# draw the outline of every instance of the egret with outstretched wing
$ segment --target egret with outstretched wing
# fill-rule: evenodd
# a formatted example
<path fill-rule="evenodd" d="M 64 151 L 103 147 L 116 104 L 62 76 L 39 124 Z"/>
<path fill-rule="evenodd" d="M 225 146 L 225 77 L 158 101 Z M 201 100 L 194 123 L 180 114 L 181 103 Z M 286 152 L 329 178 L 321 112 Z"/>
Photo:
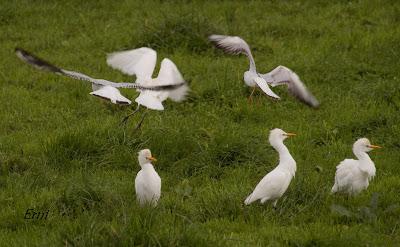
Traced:
<path fill-rule="evenodd" d="M 261 74 L 257 73 L 255 62 L 249 46 L 242 38 L 236 36 L 214 35 L 209 36 L 209 40 L 214 43 L 216 47 L 221 49 L 230 54 L 243 54 L 247 56 L 250 63 L 249 70 L 244 73 L 244 80 L 247 86 L 253 87 L 250 97 L 250 100 L 256 88 L 259 87 L 264 93 L 273 98 L 280 99 L 280 97 L 273 92 L 268 85 L 274 86 L 286 84 L 287 85 L 290 93 L 304 103 L 312 107 L 318 107 L 319 103 L 316 99 L 307 89 L 296 73 L 283 66 L 279 66 L 270 72 L 265 74 Z"/>

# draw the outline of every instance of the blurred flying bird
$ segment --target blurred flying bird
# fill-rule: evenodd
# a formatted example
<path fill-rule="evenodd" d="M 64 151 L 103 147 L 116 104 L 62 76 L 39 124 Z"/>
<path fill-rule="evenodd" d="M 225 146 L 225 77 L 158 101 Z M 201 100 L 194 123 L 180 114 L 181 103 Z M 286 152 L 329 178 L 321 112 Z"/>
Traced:
<path fill-rule="evenodd" d="M 22 60 L 38 69 L 70 77 L 72 78 L 91 82 L 93 91 L 90 94 L 110 101 L 115 104 L 131 104 L 131 101 L 121 94 L 118 88 L 132 88 L 137 89 L 141 94 L 134 100 L 138 103 L 138 107 L 134 113 L 138 111 L 140 104 L 152 110 L 164 110 L 162 102 L 168 98 L 174 101 L 180 101 L 184 100 L 188 90 L 187 84 L 173 62 L 167 58 L 163 59 L 158 77 L 153 79 L 151 78 L 156 62 L 156 52 L 152 49 L 143 47 L 138 49 L 113 53 L 108 55 L 107 61 L 108 65 L 129 75 L 136 75 L 136 83 L 127 82 L 117 83 L 101 79 L 92 78 L 79 72 L 66 70 L 55 66 L 39 58 L 20 48 L 16 48 L 16 55 Z M 124 123 L 130 115 L 134 114 L 130 114 L 124 119 Z"/>
<path fill-rule="evenodd" d="M 164 110 L 162 102 L 169 98 L 174 101 L 179 102 L 185 99 L 185 97 L 189 89 L 177 67 L 170 59 L 166 58 L 162 59 L 160 70 L 158 76 L 155 78 L 151 78 L 156 64 L 157 54 L 153 49 L 143 47 L 137 49 L 112 53 L 107 56 L 107 64 L 113 68 L 117 69 L 126 74 L 131 75 L 136 75 L 136 83 L 142 86 L 149 87 L 155 86 L 164 87 L 162 86 L 181 85 L 170 90 L 163 90 L 155 91 L 137 89 L 140 93 L 138 97 L 135 100 L 139 106 L 130 114 L 126 116 L 122 121 L 125 122 L 139 110 L 140 104 L 152 110 Z M 142 119 L 138 126 L 144 120 Z"/>
<path fill-rule="evenodd" d="M 139 165 L 141 166 L 141 170 L 137 174 L 135 180 L 135 186 L 136 196 L 138 201 L 141 206 L 149 205 L 156 206 L 160 197 L 161 193 L 161 178 L 155 170 L 151 162 L 152 161 L 156 161 L 156 159 L 151 155 L 151 151 L 148 149 L 143 149 L 138 153 L 138 157 Z"/>
<path fill-rule="evenodd" d="M 244 202 L 247 206 L 248 205 L 257 200 L 260 200 L 263 205 L 267 201 L 272 201 L 274 207 L 275 207 L 279 198 L 284 194 L 288 187 L 292 179 L 295 175 L 296 169 L 296 163 L 295 161 L 289 152 L 288 148 L 282 142 L 287 138 L 296 135 L 292 133 L 287 133 L 280 129 L 276 128 L 270 131 L 269 140 L 271 145 L 279 154 L 279 162 L 278 166 L 262 178 L 262 179 L 257 185 L 252 193 L 248 196 Z"/>
<path fill-rule="evenodd" d="M 361 138 L 356 141 L 353 145 L 353 151 L 354 155 L 358 158 L 358 160 L 350 159 L 345 159 L 336 167 L 335 182 L 331 190 L 332 193 L 341 192 L 353 195 L 357 194 L 368 187 L 370 180 L 375 176 L 376 170 L 374 163 L 370 158 L 367 152 L 377 148 L 382 148 L 379 146 L 370 144 L 370 141 L 366 138 Z"/>
<path fill-rule="evenodd" d="M 247 86 L 254 87 L 249 97 L 250 101 L 255 90 L 258 87 L 266 94 L 271 97 L 277 99 L 281 98 L 270 89 L 269 84 L 273 87 L 284 84 L 287 85 L 290 93 L 304 103 L 312 107 L 318 107 L 319 103 L 313 95 L 307 89 L 296 73 L 295 73 L 288 68 L 283 66 L 278 66 L 270 72 L 265 74 L 261 74 L 257 72 L 255 62 L 249 46 L 242 38 L 236 36 L 214 35 L 209 36 L 209 40 L 214 43 L 216 47 L 221 49 L 230 54 L 245 54 L 248 58 L 250 62 L 249 70 L 244 73 L 244 80 Z"/>

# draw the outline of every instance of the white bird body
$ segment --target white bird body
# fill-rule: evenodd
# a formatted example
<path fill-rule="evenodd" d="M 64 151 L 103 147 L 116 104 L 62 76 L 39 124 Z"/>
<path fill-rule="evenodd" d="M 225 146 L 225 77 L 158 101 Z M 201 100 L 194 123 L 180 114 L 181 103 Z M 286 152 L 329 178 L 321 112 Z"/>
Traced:
<path fill-rule="evenodd" d="M 295 175 L 296 169 L 296 163 L 286 146 L 283 144 L 283 140 L 290 136 L 295 135 L 291 133 L 287 133 L 280 129 L 273 129 L 270 134 L 269 140 L 272 146 L 276 149 L 279 154 L 279 162 L 278 166 L 262 178 L 262 179 L 257 185 L 254 190 L 246 199 L 244 203 L 248 205 L 257 200 L 261 200 L 262 204 L 268 201 L 273 201 L 273 206 L 275 207 L 278 199 L 284 194 L 288 187 L 292 179 Z"/>
<path fill-rule="evenodd" d="M 185 82 L 181 74 L 174 63 L 170 59 L 166 58 L 162 59 L 160 70 L 158 76 L 155 78 L 151 78 L 156 64 L 157 56 L 156 51 L 145 47 L 127 51 L 117 52 L 108 55 L 107 62 L 112 68 L 117 69 L 129 75 L 136 75 L 136 83 L 140 85 L 148 87 L 180 84 Z M 141 93 L 135 100 L 138 104 L 154 110 L 164 110 L 162 102 L 169 98 L 174 101 L 178 102 L 184 100 L 189 88 L 186 84 L 173 90 L 155 91 L 137 89 Z"/>
<path fill-rule="evenodd" d="M 113 53 L 109 55 L 107 61 L 110 66 L 130 75 L 136 74 L 137 78 L 135 83 L 127 82 L 117 83 L 102 79 L 96 79 L 79 72 L 62 69 L 39 58 L 20 48 L 16 48 L 16 54 L 20 59 L 38 69 L 62 75 L 76 79 L 91 82 L 93 91 L 90 94 L 110 101 L 115 104 L 131 104 L 131 101 L 121 94 L 118 88 L 133 88 L 146 93 L 146 95 L 151 95 L 157 97 L 152 101 L 158 101 L 155 107 L 162 111 L 163 108 L 161 102 L 168 97 L 175 101 L 179 101 L 183 100 L 188 90 L 188 87 L 175 65 L 168 59 L 164 59 L 161 65 L 159 76 L 154 79 L 150 78 L 154 69 L 156 61 L 156 52 L 149 48 L 141 48 L 129 51 L 119 52 Z M 150 97 L 148 101 L 152 102 Z M 147 101 L 142 104 L 146 105 Z"/>
<path fill-rule="evenodd" d="M 368 152 L 375 148 L 381 148 L 375 145 L 371 145 L 368 139 L 364 138 L 361 138 L 354 143 L 353 148 L 353 152 L 358 159 L 359 160 L 349 159 L 345 159 L 336 167 L 335 182 L 331 190 L 332 193 L 341 192 L 346 193 L 351 195 L 355 195 L 366 189 L 369 185 L 370 180 L 374 177 L 376 173 L 376 169 L 373 161 L 372 161 L 367 153 Z"/>
<path fill-rule="evenodd" d="M 141 206 L 149 205 L 156 206 L 160 197 L 161 193 L 161 178 L 155 170 L 153 166 L 150 161 L 152 160 L 155 161 L 155 158 L 152 157 L 150 150 L 144 149 L 139 152 L 139 156 L 138 158 L 141 169 L 137 174 L 135 180 L 135 186 L 136 196 L 138 201 Z"/>
<path fill-rule="evenodd" d="M 273 92 L 269 87 L 269 85 L 274 86 L 286 84 L 288 87 L 289 92 L 303 102 L 313 107 L 318 107 L 319 103 L 311 93 L 307 89 L 304 84 L 295 73 L 286 67 L 280 65 L 270 72 L 265 74 L 261 74 L 257 73 L 255 62 L 248 44 L 241 38 L 237 36 L 213 35 L 209 36 L 210 41 L 214 42 L 217 47 L 222 49 L 226 52 L 232 54 L 244 54 L 248 57 L 250 65 L 249 66 L 249 70 L 244 73 L 244 80 L 246 85 L 254 88 L 258 86 L 265 94 L 276 99 L 280 99 L 280 97 Z"/>

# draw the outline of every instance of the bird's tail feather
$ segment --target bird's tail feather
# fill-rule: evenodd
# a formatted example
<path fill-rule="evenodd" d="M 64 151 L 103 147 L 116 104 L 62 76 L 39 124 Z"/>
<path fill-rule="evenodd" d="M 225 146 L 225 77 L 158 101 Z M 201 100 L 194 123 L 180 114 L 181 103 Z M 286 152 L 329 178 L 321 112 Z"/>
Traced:
<path fill-rule="evenodd" d="M 183 84 L 183 85 L 174 90 L 170 91 L 169 94 L 169 98 L 171 98 L 171 100 L 178 102 L 183 101 L 186 97 L 187 94 L 189 90 L 189 88 L 187 84 Z"/>
<path fill-rule="evenodd" d="M 244 200 L 245 205 L 249 205 L 250 204 L 256 200 L 257 199 L 253 198 L 253 194 L 251 194 L 246 198 L 245 202 Z"/>

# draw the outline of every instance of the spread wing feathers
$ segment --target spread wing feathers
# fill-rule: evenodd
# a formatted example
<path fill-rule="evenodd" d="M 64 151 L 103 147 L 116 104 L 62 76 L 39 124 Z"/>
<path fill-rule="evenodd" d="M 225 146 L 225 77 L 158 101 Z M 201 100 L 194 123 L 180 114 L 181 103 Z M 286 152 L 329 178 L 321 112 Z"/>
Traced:
<path fill-rule="evenodd" d="M 99 89 L 90 93 L 90 94 L 110 101 L 115 104 L 131 104 L 131 101 L 123 96 L 118 89 L 111 86 L 104 86 Z"/>
<path fill-rule="evenodd" d="M 287 177 L 283 172 L 274 169 L 274 170 L 269 173 L 263 177 L 263 178 L 257 185 L 252 193 L 246 198 L 245 203 L 247 205 L 257 200 L 264 198 L 275 198 L 280 197 L 280 196 L 285 188 L 288 184 Z"/>
<path fill-rule="evenodd" d="M 335 182 L 335 183 L 332 189 L 332 192 L 336 192 L 347 188 L 351 183 L 354 176 L 354 173 L 357 168 L 358 170 L 358 161 L 357 161 L 353 159 L 345 159 L 336 167 Z"/>
<path fill-rule="evenodd" d="M 113 68 L 121 71 L 126 74 L 131 75 L 136 75 L 138 78 L 145 79 L 151 78 L 156 64 L 157 57 L 157 53 L 152 49 L 144 47 L 136 49 L 125 51 L 116 52 L 112 53 L 107 56 L 107 64 Z"/>
<path fill-rule="evenodd" d="M 243 39 L 237 36 L 232 36 L 218 35 L 214 34 L 209 36 L 209 40 L 213 42 L 217 48 L 219 48 L 230 54 L 239 54 L 241 53 L 249 56 L 251 53 L 249 46 Z"/>
<path fill-rule="evenodd" d="M 142 86 L 138 84 L 125 82 L 121 83 L 117 83 L 109 81 L 102 79 L 98 79 L 92 78 L 86 75 L 79 72 L 71 71 L 63 69 L 51 64 L 20 48 L 16 48 L 15 51 L 17 56 L 23 61 L 27 63 L 40 70 L 51 72 L 61 75 L 80 80 L 87 81 L 92 83 L 94 89 L 99 89 L 99 86 L 106 86 L 108 85 L 117 88 L 121 87 L 122 88 L 133 88 L 143 90 L 152 90 L 156 91 L 171 90 L 177 89 L 185 84 L 184 82 L 179 84 L 170 85 L 148 86 Z"/>
<path fill-rule="evenodd" d="M 170 59 L 166 58 L 162 60 L 161 67 L 158 76 L 155 80 L 155 85 L 176 85 L 183 84 L 183 85 L 175 89 L 168 92 L 168 97 L 177 102 L 184 100 L 188 92 L 189 88 L 175 64 L 174 64 Z"/>
<path fill-rule="evenodd" d="M 164 110 L 164 108 L 160 99 L 153 94 L 153 92 L 149 91 L 142 91 L 138 97 L 134 100 L 140 105 L 142 105 L 150 109 L 157 110 Z"/>
<path fill-rule="evenodd" d="M 280 97 L 273 92 L 268 85 L 268 84 L 263 78 L 259 77 L 255 77 L 254 80 L 257 85 L 261 88 L 263 92 L 267 94 L 267 95 L 276 99 L 280 99 Z"/>
<path fill-rule="evenodd" d="M 290 93 L 304 103 L 312 107 L 319 107 L 319 102 L 308 90 L 304 84 L 300 79 L 297 74 L 292 71 L 288 68 L 283 66 L 279 66 L 268 73 L 262 75 L 260 76 L 272 85 L 270 86 L 275 86 L 279 85 L 286 84 Z"/>
<path fill-rule="evenodd" d="M 223 50 L 227 53 L 232 54 L 240 54 L 240 53 L 244 54 L 249 58 L 250 62 L 251 70 L 255 71 L 255 62 L 250 49 L 249 45 L 241 38 L 237 36 L 232 36 L 218 35 L 214 34 L 209 36 L 209 40 L 214 43 L 215 46 Z"/>

